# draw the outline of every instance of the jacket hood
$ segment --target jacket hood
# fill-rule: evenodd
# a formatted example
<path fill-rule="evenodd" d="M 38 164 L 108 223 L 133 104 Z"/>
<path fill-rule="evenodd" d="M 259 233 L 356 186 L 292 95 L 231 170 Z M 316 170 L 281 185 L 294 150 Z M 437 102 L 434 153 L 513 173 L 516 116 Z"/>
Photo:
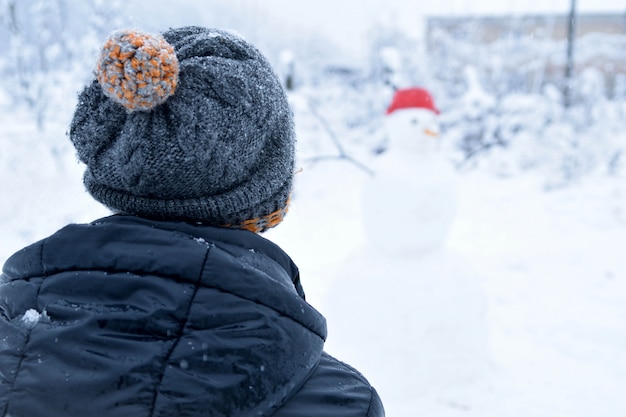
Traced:
<path fill-rule="evenodd" d="M 87 225 L 71 225 L 15 254 L 5 263 L 0 288 L 2 315 L 0 332 L 8 337 L 0 343 L 0 409 L 13 416 L 82 416 L 87 403 L 91 414 L 110 417 L 127 416 L 249 416 L 270 415 L 302 387 L 319 362 L 326 334 L 325 318 L 305 302 L 296 266 L 280 248 L 261 236 L 247 231 L 147 220 L 129 216 L 112 216 Z"/>

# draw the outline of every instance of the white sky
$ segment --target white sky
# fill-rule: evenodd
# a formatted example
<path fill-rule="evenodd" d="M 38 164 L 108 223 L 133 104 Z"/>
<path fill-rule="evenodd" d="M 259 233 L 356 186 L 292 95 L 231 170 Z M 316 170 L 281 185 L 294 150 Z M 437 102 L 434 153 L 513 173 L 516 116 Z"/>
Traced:
<path fill-rule="evenodd" d="M 285 0 L 265 0 L 263 6 L 256 6 L 267 10 L 268 14 L 287 19 L 302 27 L 320 29 L 336 38 L 343 38 L 347 43 L 357 41 L 372 24 L 378 22 L 394 22 L 411 34 L 416 34 L 420 29 L 420 21 L 425 15 L 506 14 L 537 13 L 568 13 L 570 6 L 570 0 L 325 0 L 307 1 Z M 580 12 L 590 11 L 623 13 L 626 21 L 626 0 L 577 0 L 577 9 Z M 254 8 L 255 0 L 248 1 Z"/>
<path fill-rule="evenodd" d="M 419 37 L 423 30 L 423 18 L 428 15 L 567 13 L 570 7 L 570 0 L 317 0 L 313 1 L 281 0 L 178 0 L 174 8 L 170 0 L 128 0 L 131 14 L 138 26 L 147 29 L 160 29 L 191 24 L 208 25 L 230 29 L 228 20 L 222 18 L 224 12 L 239 14 L 246 20 L 253 21 L 259 32 L 288 38 L 300 33 L 319 32 L 349 52 L 357 53 L 364 48 L 364 40 L 369 29 L 377 23 L 392 23 L 413 37 Z M 609 12 L 624 15 L 626 20 L 626 0 L 577 0 L 577 11 L 582 12 Z M 274 25 L 281 25 L 280 30 L 276 31 Z"/>

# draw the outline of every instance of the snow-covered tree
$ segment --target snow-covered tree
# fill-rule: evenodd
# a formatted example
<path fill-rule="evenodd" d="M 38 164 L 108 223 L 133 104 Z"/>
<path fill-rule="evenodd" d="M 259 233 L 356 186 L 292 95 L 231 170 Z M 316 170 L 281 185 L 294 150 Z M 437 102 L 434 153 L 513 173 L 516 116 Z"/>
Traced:
<path fill-rule="evenodd" d="M 43 128 L 49 113 L 58 110 L 60 103 L 66 102 L 68 92 L 74 92 L 83 81 L 93 60 L 93 55 L 108 32 L 116 28 L 123 20 L 122 3 L 117 0 L 110 1 L 94 0 L 70 4 L 65 0 L 3 0 L 0 4 L 0 39 L 5 39 L 9 47 L 0 53 L 0 74 L 6 81 L 0 86 L 15 105 L 28 107 L 35 118 L 39 127 Z"/>

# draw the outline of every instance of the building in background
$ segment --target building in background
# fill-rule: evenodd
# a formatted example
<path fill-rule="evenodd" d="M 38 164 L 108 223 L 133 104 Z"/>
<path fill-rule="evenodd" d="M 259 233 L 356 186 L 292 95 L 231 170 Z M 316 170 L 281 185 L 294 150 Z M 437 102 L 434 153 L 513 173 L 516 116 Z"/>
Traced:
<path fill-rule="evenodd" d="M 523 92 L 536 92 L 547 83 L 558 85 L 562 84 L 565 67 L 568 14 L 546 14 L 542 15 L 473 16 L 431 16 L 426 19 L 425 37 L 427 53 L 440 57 L 442 53 L 449 55 L 446 60 L 457 66 L 477 66 L 484 78 L 493 80 L 503 73 L 516 74 L 513 88 Z M 586 13 L 577 15 L 574 57 L 574 75 L 595 73 L 596 77 L 601 76 L 606 96 L 610 98 L 625 93 L 626 85 L 626 14 L 595 14 Z M 448 49 L 450 42 L 464 44 L 465 48 Z"/>

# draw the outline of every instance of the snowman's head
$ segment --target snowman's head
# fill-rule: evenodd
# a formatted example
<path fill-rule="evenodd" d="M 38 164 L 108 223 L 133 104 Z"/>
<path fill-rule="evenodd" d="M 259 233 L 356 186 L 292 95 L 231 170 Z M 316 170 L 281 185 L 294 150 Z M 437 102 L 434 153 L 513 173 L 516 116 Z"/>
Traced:
<path fill-rule="evenodd" d="M 395 111 L 385 117 L 385 127 L 389 143 L 389 150 L 396 152 L 428 153 L 436 151 L 440 147 L 439 136 L 439 125 L 438 114 L 426 109 L 418 108 L 408 108 Z"/>
<path fill-rule="evenodd" d="M 439 148 L 439 122 L 438 118 L 439 112 L 430 93 L 422 88 L 415 87 L 411 88 L 400 89 L 395 92 L 393 99 L 386 112 L 385 125 L 389 140 L 389 149 L 393 151 L 428 153 Z"/>

